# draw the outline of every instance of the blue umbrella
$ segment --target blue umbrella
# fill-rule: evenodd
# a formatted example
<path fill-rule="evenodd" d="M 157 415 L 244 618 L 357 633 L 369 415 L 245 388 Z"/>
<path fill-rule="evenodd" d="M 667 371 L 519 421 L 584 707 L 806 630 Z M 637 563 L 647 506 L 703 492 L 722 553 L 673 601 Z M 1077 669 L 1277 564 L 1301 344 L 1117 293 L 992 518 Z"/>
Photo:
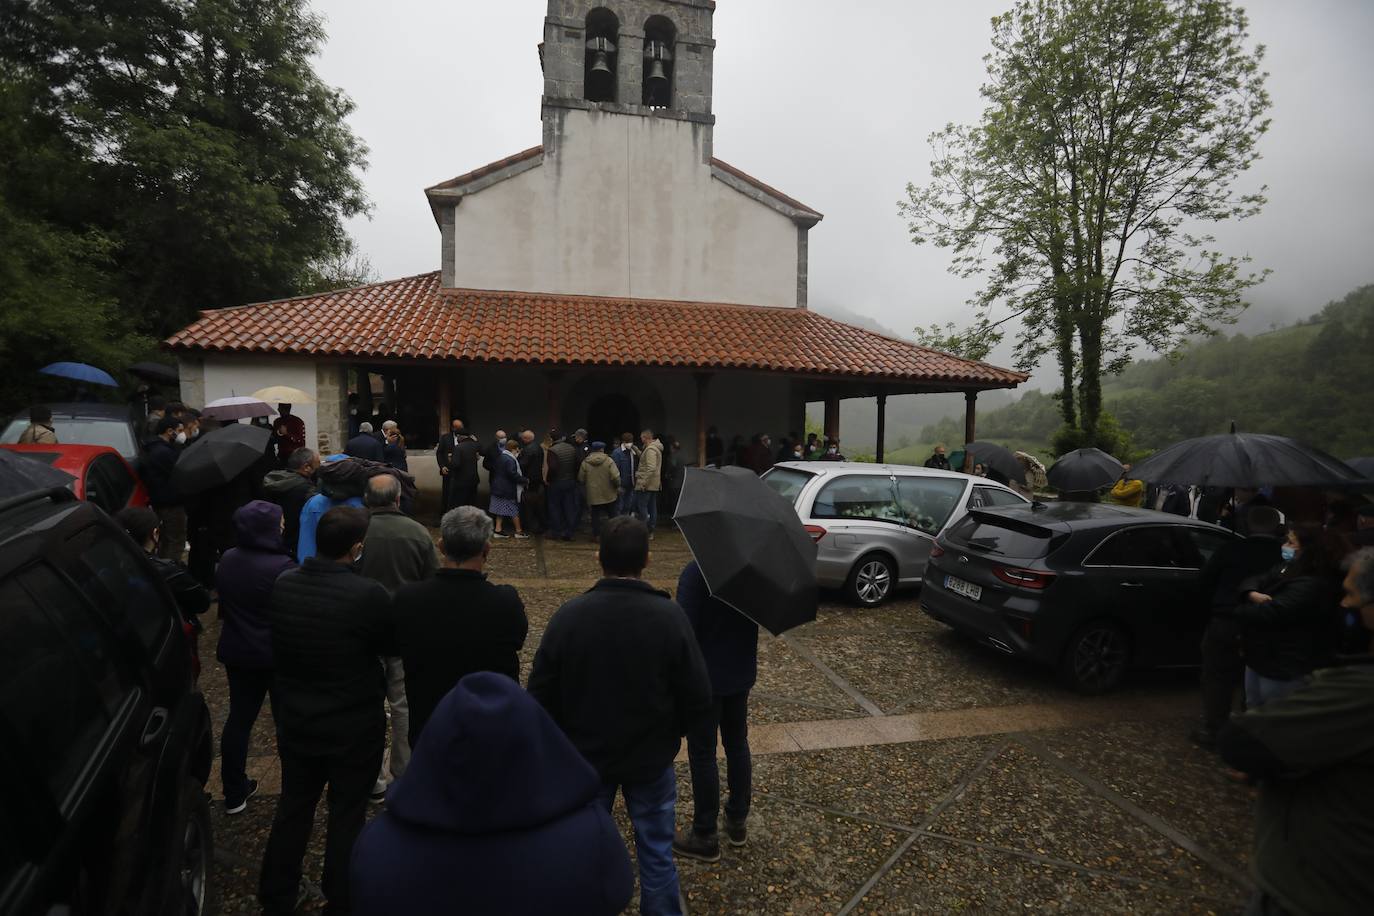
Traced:
<path fill-rule="evenodd" d="M 71 362 L 56 362 L 37 370 L 41 373 L 71 379 L 82 382 L 118 388 L 118 384 L 110 374 L 98 368 L 83 363 Z"/>

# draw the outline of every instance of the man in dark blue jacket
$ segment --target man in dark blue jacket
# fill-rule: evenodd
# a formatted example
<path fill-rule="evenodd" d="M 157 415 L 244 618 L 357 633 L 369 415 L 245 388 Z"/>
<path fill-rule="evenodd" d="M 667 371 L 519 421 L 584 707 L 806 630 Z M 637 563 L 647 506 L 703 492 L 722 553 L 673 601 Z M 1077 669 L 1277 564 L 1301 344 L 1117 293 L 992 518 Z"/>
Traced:
<path fill-rule="evenodd" d="M 601 777 L 603 806 L 610 811 L 617 791 L 623 792 L 629 817 L 634 825 L 641 886 L 641 912 L 647 916 L 681 913 L 678 876 L 672 853 L 676 780 L 673 764 L 683 736 L 695 728 L 711 709 L 711 683 L 688 619 L 669 596 L 640 578 L 648 559 L 649 532 L 639 519 L 620 517 L 610 520 L 603 531 L 598 556 L 604 575 L 592 589 L 564 604 L 550 619 L 533 662 L 527 690 L 542 704 Z"/>
<path fill-rule="evenodd" d="M 344 453 L 351 457 L 385 463 L 385 452 L 382 442 L 374 433 L 371 422 L 364 422 L 359 425 L 359 433 L 348 440 L 344 449 Z"/>
<path fill-rule="evenodd" d="M 601 802 L 601 779 L 539 705 L 510 678 L 489 671 L 466 675 L 439 703 L 405 773 L 391 786 L 385 811 L 366 827 L 356 843 L 351 870 L 353 912 L 361 916 L 407 916 L 430 913 L 463 913 L 526 916 L 560 913 L 606 916 L 623 911 L 632 894 L 633 878 L 628 855 L 612 816 Z"/>
<path fill-rule="evenodd" d="M 686 735 L 693 788 L 694 812 L 692 830 L 677 833 L 673 846 L 676 853 L 711 863 L 720 860 L 720 848 L 717 826 L 720 809 L 720 782 L 716 756 L 717 732 L 726 753 L 729 794 L 725 807 L 726 835 L 732 846 L 743 846 L 747 839 L 746 820 L 750 809 L 752 767 L 747 728 L 747 700 L 757 674 L 758 625 L 735 609 L 712 597 L 695 559 L 684 568 L 679 579 L 676 599 L 690 621 L 709 673 L 713 696 L 711 714 Z"/>

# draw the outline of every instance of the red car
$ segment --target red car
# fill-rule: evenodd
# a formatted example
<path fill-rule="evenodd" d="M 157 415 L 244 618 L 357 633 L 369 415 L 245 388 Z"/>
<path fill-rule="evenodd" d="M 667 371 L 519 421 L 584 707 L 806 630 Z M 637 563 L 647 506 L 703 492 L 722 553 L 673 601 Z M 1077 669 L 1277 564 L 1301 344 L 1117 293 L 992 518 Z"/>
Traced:
<path fill-rule="evenodd" d="M 129 463 L 112 447 L 95 445 L 5 444 L 0 447 L 29 457 L 72 475 L 75 479 L 69 486 L 77 498 L 91 502 L 111 515 L 128 506 L 145 506 L 149 503 L 147 490 Z"/>

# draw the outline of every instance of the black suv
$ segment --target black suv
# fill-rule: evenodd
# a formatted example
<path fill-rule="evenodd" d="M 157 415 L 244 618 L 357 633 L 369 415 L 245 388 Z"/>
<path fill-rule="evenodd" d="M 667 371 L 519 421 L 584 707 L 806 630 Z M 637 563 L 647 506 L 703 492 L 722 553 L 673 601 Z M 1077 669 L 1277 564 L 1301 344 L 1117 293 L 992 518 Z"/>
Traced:
<path fill-rule="evenodd" d="M 210 722 L 206 704 L 195 683 L 195 647 L 172 597 L 146 557 L 106 514 L 63 489 L 26 495 L 0 502 L 0 779 L 0 913 L 201 914 L 209 909 L 212 841 L 206 785 L 211 762 Z"/>

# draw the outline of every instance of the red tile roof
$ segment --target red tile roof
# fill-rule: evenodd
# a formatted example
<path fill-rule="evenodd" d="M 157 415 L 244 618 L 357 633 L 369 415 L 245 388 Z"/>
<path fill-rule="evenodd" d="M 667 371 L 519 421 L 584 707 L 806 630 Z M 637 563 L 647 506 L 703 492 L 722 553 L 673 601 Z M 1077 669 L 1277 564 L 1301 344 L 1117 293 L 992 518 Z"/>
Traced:
<path fill-rule="evenodd" d="M 342 357 L 362 359 L 400 358 L 549 365 L 628 366 L 778 371 L 810 375 L 914 383 L 946 383 L 958 387 L 1010 387 L 1027 380 L 1024 374 L 945 354 L 795 308 L 443 288 L 436 272 L 346 290 L 211 311 L 166 341 L 171 350 Z"/>

